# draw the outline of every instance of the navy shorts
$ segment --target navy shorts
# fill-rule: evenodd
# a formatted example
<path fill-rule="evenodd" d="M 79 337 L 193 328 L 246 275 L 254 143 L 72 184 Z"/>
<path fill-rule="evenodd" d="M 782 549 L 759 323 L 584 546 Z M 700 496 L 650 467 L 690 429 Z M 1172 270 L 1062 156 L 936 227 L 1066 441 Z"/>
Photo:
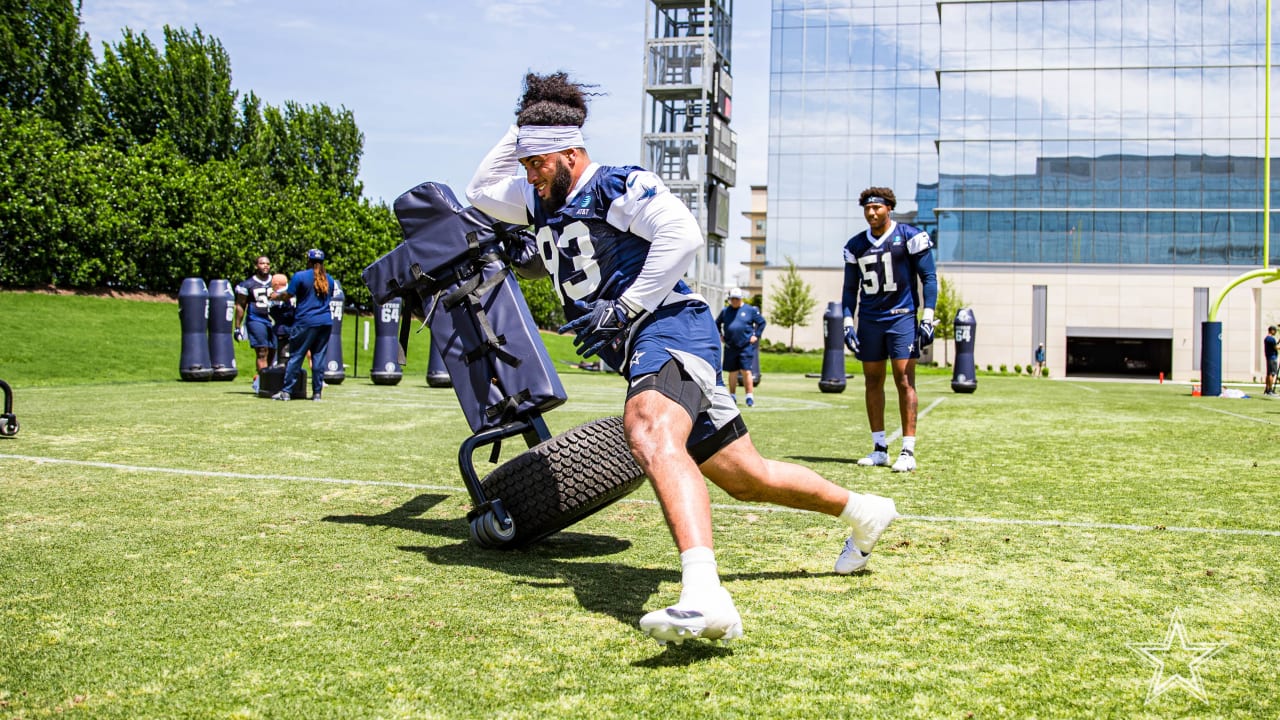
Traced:
<path fill-rule="evenodd" d="M 705 303 L 689 302 L 660 307 L 651 317 L 642 322 L 632 339 L 631 353 L 620 372 L 633 383 L 642 376 L 659 372 L 668 362 L 676 361 L 685 380 L 696 385 L 701 396 L 686 447 L 699 465 L 721 448 L 747 432 L 733 399 L 724 387 L 720 364 L 722 348 L 718 331 L 709 307 Z"/>
<path fill-rule="evenodd" d="M 893 359 L 919 359 L 919 350 L 917 340 L 917 328 L 914 314 L 904 314 L 882 321 L 871 321 L 861 318 L 857 330 L 857 336 L 859 344 L 859 359 L 865 362 L 877 362 Z"/>
<path fill-rule="evenodd" d="M 271 331 L 271 324 L 256 320 L 251 317 L 246 320 L 245 324 L 250 345 L 253 348 L 274 348 L 275 344 Z"/>
<path fill-rule="evenodd" d="M 724 345 L 723 370 L 729 372 L 735 372 L 741 370 L 746 370 L 750 371 L 754 369 L 757 346 L 756 344 L 749 344 L 742 348 Z"/>

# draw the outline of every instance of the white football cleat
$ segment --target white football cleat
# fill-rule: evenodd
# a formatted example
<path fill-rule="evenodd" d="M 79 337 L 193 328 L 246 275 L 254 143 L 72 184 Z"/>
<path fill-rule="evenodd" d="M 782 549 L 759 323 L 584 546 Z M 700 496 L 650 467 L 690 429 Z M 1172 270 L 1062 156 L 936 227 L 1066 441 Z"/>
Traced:
<path fill-rule="evenodd" d="M 851 536 L 847 539 L 843 550 L 835 565 L 835 573 L 848 574 L 864 569 L 868 562 L 870 553 L 883 532 L 898 515 L 895 502 L 891 499 L 865 493 L 855 506 L 852 516 Z"/>
<path fill-rule="evenodd" d="M 913 452 L 909 450 L 903 449 L 891 468 L 892 472 L 913 472 L 916 468 L 916 461 Z"/>
<path fill-rule="evenodd" d="M 864 553 L 856 547 L 851 536 L 846 541 L 843 549 L 834 566 L 834 571 L 839 574 L 851 574 L 863 570 L 869 562 L 869 553 Z"/>
<path fill-rule="evenodd" d="M 712 591 L 699 593 L 700 597 L 686 599 L 684 595 L 676 605 L 648 613 L 639 622 L 640 630 L 663 646 L 670 641 L 681 644 L 688 639 L 729 640 L 741 637 L 743 633 L 741 619 L 730 595 L 721 585 Z"/>
<path fill-rule="evenodd" d="M 886 446 L 875 446 L 874 450 L 867 456 L 858 460 L 857 465 L 866 467 L 871 466 L 889 466 L 889 459 Z"/>

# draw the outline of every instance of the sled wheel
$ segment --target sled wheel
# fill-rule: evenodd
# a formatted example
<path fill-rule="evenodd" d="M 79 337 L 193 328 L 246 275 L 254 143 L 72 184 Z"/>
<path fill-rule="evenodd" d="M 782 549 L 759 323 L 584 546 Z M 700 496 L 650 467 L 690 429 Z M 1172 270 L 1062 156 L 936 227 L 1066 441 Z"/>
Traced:
<path fill-rule="evenodd" d="M 644 481 L 644 475 L 629 451 L 620 417 L 608 417 L 586 423 L 538 444 L 500 466 L 482 480 L 481 484 L 487 497 L 500 499 L 514 522 L 514 538 L 499 545 L 505 549 L 521 547 L 553 534 L 604 508 L 635 490 Z M 486 512 L 472 522 L 472 536 L 483 546 L 489 527 L 475 525 L 492 515 Z"/>
<path fill-rule="evenodd" d="M 11 414 L 0 415 L 0 436 L 15 436 L 19 429 L 19 424 L 15 416 Z"/>
<path fill-rule="evenodd" d="M 509 527 L 504 529 L 493 512 L 489 510 L 471 520 L 470 525 L 471 538 L 476 544 L 486 548 L 498 548 L 510 542 L 515 537 L 516 533 L 514 521 Z"/>

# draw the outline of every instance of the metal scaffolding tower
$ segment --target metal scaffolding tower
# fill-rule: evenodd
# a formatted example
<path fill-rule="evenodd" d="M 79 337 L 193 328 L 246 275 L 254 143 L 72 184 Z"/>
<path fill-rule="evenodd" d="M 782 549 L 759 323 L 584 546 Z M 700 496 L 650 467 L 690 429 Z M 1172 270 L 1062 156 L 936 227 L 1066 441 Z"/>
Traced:
<path fill-rule="evenodd" d="M 702 226 L 708 242 L 687 275 L 685 280 L 716 309 L 723 303 L 725 292 L 724 243 L 729 231 L 729 189 L 736 181 L 736 134 L 730 129 L 732 84 L 730 69 L 731 49 L 732 0 L 652 0 L 646 16 L 645 87 L 642 140 L 643 165 L 660 176 L 676 196 L 686 203 Z"/>

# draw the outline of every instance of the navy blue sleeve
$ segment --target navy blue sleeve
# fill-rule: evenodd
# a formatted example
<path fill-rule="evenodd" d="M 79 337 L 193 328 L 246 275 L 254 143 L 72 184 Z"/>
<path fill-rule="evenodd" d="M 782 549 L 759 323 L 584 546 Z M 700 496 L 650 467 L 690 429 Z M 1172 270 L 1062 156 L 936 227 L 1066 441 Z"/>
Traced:
<path fill-rule="evenodd" d="M 936 308 L 938 293 L 938 284 L 936 274 L 936 267 L 931 249 L 915 257 L 915 273 L 921 280 L 923 291 L 923 308 Z"/>
<path fill-rule="evenodd" d="M 844 318 L 855 318 L 861 285 L 860 271 L 856 263 L 845 262 L 842 300 Z"/>

